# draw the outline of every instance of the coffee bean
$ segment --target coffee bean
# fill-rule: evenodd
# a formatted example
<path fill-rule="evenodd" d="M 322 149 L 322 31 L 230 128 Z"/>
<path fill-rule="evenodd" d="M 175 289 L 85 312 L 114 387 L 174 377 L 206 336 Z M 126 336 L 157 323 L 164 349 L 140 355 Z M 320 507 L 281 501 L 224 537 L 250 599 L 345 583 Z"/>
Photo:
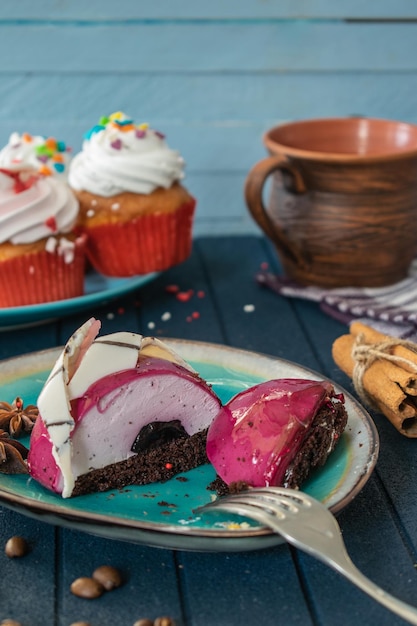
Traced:
<path fill-rule="evenodd" d="M 93 572 L 92 577 L 102 585 L 106 591 L 110 591 L 118 587 L 122 584 L 122 577 L 119 571 L 115 568 L 111 566 L 104 565 L 99 567 Z"/>
<path fill-rule="evenodd" d="M 154 620 L 153 626 L 175 626 L 175 622 L 170 617 L 162 616 L 164 617 L 159 617 Z"/>
<path fill-rule="evenodd" d="M 86 577 L 80 577 L 72 582 L 70 589 L 73 594 L 79 597 L 87 599 L 94 599 L 99 597 L 104 593 L 104 588 L 101 583 L 96 580 L 92 578 Z"/>
<path fill-rule="evenodd" d="M 22 557 L 26 555 L 29 549 L 29 547 L 26 541 L 23 537 L 19 536 L 12 536 L 6 543 L 5 547 L 5 551 L 6 555 L 10 558 L 17 558 Z"/>
<path fill-rule="evenodd" d="M 155 623 L 151 620 L 146 618 L 143 618 L 135 622 L 133 626 L 153 626 L 154 624 Z"/>

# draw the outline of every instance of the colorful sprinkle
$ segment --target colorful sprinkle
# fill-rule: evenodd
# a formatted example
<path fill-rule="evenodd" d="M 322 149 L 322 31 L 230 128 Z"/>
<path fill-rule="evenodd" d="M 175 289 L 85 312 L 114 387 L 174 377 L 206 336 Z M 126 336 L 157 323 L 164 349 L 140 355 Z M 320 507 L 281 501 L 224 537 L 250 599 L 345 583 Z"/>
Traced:
<path fill-rule="evenodd" d="M 23 141 L 29 143 L 33 141 L 32 136 L 28 133 L 23 133 L 22 136 Z"/>
<path fill-rule="evenodd" d="M 110 144 L 113 149 L 120 150 L 122 147 L 122 141 L 119 139 L 114 140 L 116 141 L 111 142 L 111 144 Z"/>
<path fill-rule="evenodd" d="M 120 131 L 123 132 L 127 132 L 135 129 L 135 127 L 132 122 L 127 123 L 119 121 L 112 121 L 112 126 L 116 128 Z"/>
<path fill-rule="evenodd" d="M 178 293 L 180 289 L 178 285 L 174 284 L 170 284 L 172 285 L 168 285 L 165 287 L 165 291 L 168 293 L 174 294 Z"/>
<path fill-rule="evenodd" d="M 88 140 L 95 134 L 105 129 L 105 126 L 103 125 L 95 125 L 88 131 L 84 134 L 84 138 Z"/>
<path fill-rule="evenodd" d="M 173 468 L 173 464 L 171 463 L 166 463 L 165 466 L 166 469 L 171 470 Z"/>
<path fill-rule="evenodd" d="M 57 226 L 56 220 L 54 216 L 52 216 L 45 220 L 45 225 L 53 232 L 57 232 L 58 229 Z"/>
<path fill-rule="evenodd" d="M 197 293 L 197 297 L 200 298 L 204 298 L 206 294 L 205 293 L 203 290 L 199 290 Z"/>
<path fill-rule="evenodd" d="M 252 304 L 245 304 L 243 308 L 244 312 L 248 313 L 256 311 L 255 310 L 255 306 Z"/>
<path fill-rule="evenodd" d="M 41 145 L 36 147 L 35 150 L 35 151 L 37 154 L 50 156 L 52 153 L 52 151 L 44 144 Z"/>
<path fill-rule="evenodd" d="M 171 314 L 170 312 L 166 312 L 162 314 L 161 319 L 163 321 L 167 321 L 171 319 Z"/>
<path fill-rule="evenodd" d="M 39 168 L 38 173 L 44 176 L 48 176 L 52 175 L 52 172 L 50 168 L 45 165 L 43 165 Z"/>
<path fill-rule="evenodd" d="M 138 129 L 143 130 L 147 130 L 149 128 L 149 124 L 147 123 L 142 123 L 138 125 Z"/>
<path fill-rule="evenodd" d="M 99 125 L 104 126 L 105 126 L 109 123 L 110 119 L 110 118 L 106 116 L 102 116 L 99 121 Z"/>
<path fill-rule="evenodd" d="M 52 153 L 56 151 L 57 149 L 57 140 L 52 137 L 50 137 L 46 139 L 45 144 L 48 149 L 51 150 Z"/>
<path fill-rule="evenodd" d="M 109 120 L 111 121 L 116 120 L 121 120 L 125 117 L 124 116 L 123 112 L 119 111 L 113 113 L 109 116 Z"/>
<path fill-rule="evenodd" d="M 200 317 L 200 313 L 198 311 L 194 311 L 192 314 L 192 318 L 194 319 L 198 319 Z"/>
<path fill-rule="evenodd" d="M 145 137 L 146 135 L 146 134 L 145 130 L 137 129 L 135 132 L 135 134 L 136 138 L 141 139 Z"/>
<path fill-rule="evenodd" d="M 53 173 L 51 169 L 45 165 L 50 159 L 54 162 L 52 164 L 56 172 L 62 173 L 65 169 L 65 163 L 63 155 L 59 153 L 68 150 L 65 143 L 58 141 L 52 137 L 48 137 L 43 144 L 34 147 L 36 158 L 45 166 L 41 166 L 38 172 L 39 173 L 45 176 L 51 175 Z"/>
<path fill-rule="evenodd" d="M 162 133 L 158 131 L 154 131 L 156 136 L 160 138 L 161 140 L 165 139 L 165 135 Z"/>
<path fill-rule="evenodd" d="M 195 292 L 191 289 L 186 292 L 179 292 L 176 294 L 176 298 L 180 301 L 182 302 L 186 302 L 190 300 L 194 293 Z"/>

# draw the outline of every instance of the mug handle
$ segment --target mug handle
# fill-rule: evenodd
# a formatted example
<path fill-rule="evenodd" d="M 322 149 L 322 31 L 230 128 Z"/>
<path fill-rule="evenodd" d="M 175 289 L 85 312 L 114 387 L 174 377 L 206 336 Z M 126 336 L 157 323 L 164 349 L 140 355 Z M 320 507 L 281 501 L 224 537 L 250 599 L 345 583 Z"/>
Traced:
<path fill-rule="evenodd" d="M 263 231 L 277 246 L 285 255 L 289 257 L 299 266 L 305 266 L 305 261 L 300 252 L 288 241 L 283 230 L 278 223 L 272 221 L 265 207 L 263 200 L 263 188 L 267 179 L 274 171 L 279 170 L 289 175 L 291 179 L 291 185 L 286 185 L 289 192 L 296 194 L 300 194 L 305 193 L 306 187 L 301 174 L 298 169 L 283 156 L 277 155 L 272 155 L 258 162 L 248 173 L 245 184 L 245 197 L 248 208 L 254 219 Z"/>

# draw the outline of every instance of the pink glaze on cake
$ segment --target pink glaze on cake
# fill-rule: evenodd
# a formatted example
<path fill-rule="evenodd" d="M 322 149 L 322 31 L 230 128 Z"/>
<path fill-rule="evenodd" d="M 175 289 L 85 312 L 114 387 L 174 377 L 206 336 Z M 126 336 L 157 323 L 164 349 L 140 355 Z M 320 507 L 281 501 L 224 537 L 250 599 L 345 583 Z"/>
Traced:
<path fill-rule="evenodd" d="M 280 379 L 262 383 L 242 392 L 233 398 L 221 410 L 209 428 L 207 440 L 207 455 L 219 475 L 226 484 L 243 481 L 254 487 L 280 485 L 288 467 L 301 447 L 310 426 L 319 409 L 335 395 L 331 383 L 300 379 Z"/>
<path fill-rule="evenodd" d="M 132 446 L 141 429 L 150 423 L 179 419 L 187 434 L 191 435 L 207 428 L 222 405 L 216 395 L 191 367 L 159 340 L 130 333 L 116 333 L 93 340 L 100 326 L 96 320 L 90 320 L 73 335 L 57 362 L 38 400 L 39 416 L 32 431 L 28 465 L 31 476 L 48 488 L 67 497 L 71 496 L 77 477 L 99 468 L 124 460 L 133 455 Z"/>

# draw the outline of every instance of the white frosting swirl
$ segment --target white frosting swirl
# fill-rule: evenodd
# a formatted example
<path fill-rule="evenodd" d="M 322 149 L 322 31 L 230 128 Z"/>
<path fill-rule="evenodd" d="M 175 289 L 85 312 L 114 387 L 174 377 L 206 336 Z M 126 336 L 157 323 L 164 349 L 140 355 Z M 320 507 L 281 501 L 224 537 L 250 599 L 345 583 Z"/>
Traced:
<path fill-rule="evenodd" d="M 44 177 L 38 177 L 25 189 L 16 193 L 14 179 L 6 174 L 0 172 L 0 244 L 9 241 L 14 244 L 22 244 L 31 243 L 43 238 L 60 233 L 68 233 L 73 227 L 77 217 L 79 208 L 78 202 L 67 185 L 52 176 Z"/>
<path fill-rule="evenodd" d="M 184 161 L 178 152 L 168 147 L 162 134 L 149 128 L 146 124 L 136 125 L 121 114 L 119 124 L 117 119 L 110 121 L 105 125 L 95 127 L 89 136 L 83 143 L 82 151 L 71 161 L 68 180 L 71 187 L 76 190 L 83 190 L 100 196 L 109 197 L 125 192 L 148 194 L 159 187 L 169 189 L 175 181 L 181 180 L 184 176 Z"/>

